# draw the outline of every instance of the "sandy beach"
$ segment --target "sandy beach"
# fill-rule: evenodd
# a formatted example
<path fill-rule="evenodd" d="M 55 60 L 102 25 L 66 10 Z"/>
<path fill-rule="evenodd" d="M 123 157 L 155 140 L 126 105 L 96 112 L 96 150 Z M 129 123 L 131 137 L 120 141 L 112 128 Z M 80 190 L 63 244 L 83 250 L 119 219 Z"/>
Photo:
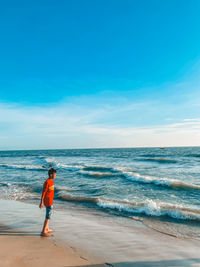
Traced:
<path fill-rule="evenodd" d="M 88 266 L 86 265 L 94 266 L 86 259 L 85 259 L 75 251 L 75 248 L 67 247 L 67 245 L 63 246 L 47 238 L 40 237 L 38 233 L 32 232 L 27 233 L 22 231 L 18 231 L 9 228 L 5 226 L 1 225 L 0 228 L 0 266 L 19 267 L 29 267 L 36 266 L 40 267 L 47 266 L 51 267 L 62 266 Z"/>
<path fill-rule="evenodd" d="M 39 210 L 36 205 L 13 201 L 5 200 L 0 201 L 1 224 L 0 231 L 0 266 L 10 267 L 27 266 L 69 266 L 134 266 L 200 266 L 199 247 L 200 241 L 197 239 L 182 238 L 165 233 L 162 233 L 146 226 L 140 221 L 133 220 L 128 221 L 120 217 L 115 220 L 112 218 L 98 218 L 98 221 L 93 214 L 85 214 L 84 211 L 71 210 L 68 212 L 55 210 L 52 225 L 56 231 L 48 238 L 40 237 L 40 229 L 43 217 L 41 215 L 44 211 Z"/>
<path fill-rule="evenodd" d="M 0 226 L 0 266 L 11 267 L 40 267 L 47 266 L 51 267 L 64 266 L 85 266 L 95 267 L 116 266 L 120 267 L 125 266 L 189 266 L 200 266 L 200 258 L 188 258 L 186 259 L 184 255 L 179 259 L 169 260 L 147 261 L 143 261 L 115 263 L 93 263 L 77 253 L 75 250 L 75 248 L 64 246 L 58 243 L 52 242 L 52 240 L 40 238 L 37 234 L 29 233 L 21 233 L 11 230 L 4 226 Z M 145 249 L 140 247 L 139 249 L 141 250 Z M 157 258 L 160 258 L 159 254 Z"/>

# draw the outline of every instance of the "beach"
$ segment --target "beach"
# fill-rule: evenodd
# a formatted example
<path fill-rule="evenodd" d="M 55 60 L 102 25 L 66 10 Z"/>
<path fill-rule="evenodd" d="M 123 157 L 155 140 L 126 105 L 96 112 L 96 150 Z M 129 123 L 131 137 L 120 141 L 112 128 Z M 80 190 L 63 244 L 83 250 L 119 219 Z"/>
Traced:
<path fill-rule="evenodd" d="M 52 226 L 55 231 L 51 237 L 45 238 L 40 236 L 42 217 L 38 215 L 44 214 L 36 205 L 6 200 L 0 200 L 1 223 L 0 232 L 0 266 L 21 266 L 73 266 L 200 266 L 199 247 L 200 241 L 196 239 L 175 237 L 169 234 L 159 232 L 146 226 L 140 220 L 136 220 L 128 222 L 121 218 L 114 220 L 111 218 L 97 219 L 91 214 L 78 213 L 71 210 L 69 212 L 58 210 L 54 210 L 54 218 L 52 221 Z"/>
<path fill-rule="evenodd" d="M 59 150 L 2 151 L 0 151 L 0 222 L 1 228 L 0 239 L 0 266 L 50 266 L 174 266 L 200 266 L 199 248 L 200 242 L 199 178 L 200 168 L 199 164 L 200 148 L 167 148 L 163 150 L 158 148 L 124 149 L 93 149 Z M 42 191 L 42 186 L 47 177 L 49 166 L 53 166 L 57 171 L 52 217 L 50 221 L 50 226 L 54 231 L 50 237 L 46 238 L 40 236 L 45 216 L 45 209 L 40 209 L 39 205 Z"/>
<path fill-rule="evenodd" d="M 0 86 L 0 267 L 183 267 L 200 267 L 200 89 L 200 48 L 200 0 L 166 0 L 106 0 L 76 0 L 72 1 L 38 0 L 32 1 L 1 1 Z"/>
<path fill-rule="evenodd" d="M 14 229 L 7 228 L 6 226 L 0 226 L 0 266 L 19 267 L 29 267 L 36 266 L 40 267 L 47 266 L 51 267 L 55 266 L 85 266 L 88 261 L 84 259 L 74 251 L 74 249 L 66 246 L 68 245 L 63 246 L 52 241 L 52 240 L 40 238 L 38 233 L 18 231 Z"/>
<path fill-rule="evenodd" d="M 61 239 L 55 238 L 53 233 L 48 237 L 41 237 L 40 234 L 42 218 L 38 218 L 38 222 L 34 217 L 39 215 L 41 211 L 35 206 L 22 203 L 18 203 L 11 201 L 4 201 L 0 201 L 1 219 L 4 223 L 0 223 L 0 266 L 19 267 L 26 267 L 39 266 L 37 267 L 50 266 L 95 266 L 93 258 L 87 259 L 87 254 L 76 250 L 76 248 L 68 244 Z M 105 266 L 102 264 L 98 264 L 97 266 Z M 34 209 L 32 214 L 30 208 Z"/>

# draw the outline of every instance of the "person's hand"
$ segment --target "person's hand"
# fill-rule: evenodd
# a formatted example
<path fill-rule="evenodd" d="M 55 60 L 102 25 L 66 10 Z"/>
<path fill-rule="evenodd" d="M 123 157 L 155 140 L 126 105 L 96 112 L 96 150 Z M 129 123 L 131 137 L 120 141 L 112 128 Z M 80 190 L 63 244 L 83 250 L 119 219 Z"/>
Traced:
<path fill-rule="evenodd" d="M 40 209 L 43 208 L 43 203 L 41 202 L 39 206 Z"/>

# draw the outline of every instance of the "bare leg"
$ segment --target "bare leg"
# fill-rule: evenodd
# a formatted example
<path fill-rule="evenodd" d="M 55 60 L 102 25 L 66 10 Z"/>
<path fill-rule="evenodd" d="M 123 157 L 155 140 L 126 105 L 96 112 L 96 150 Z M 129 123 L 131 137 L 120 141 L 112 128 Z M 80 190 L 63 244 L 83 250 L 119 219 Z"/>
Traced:
<path fill-rule="evenodd" d="M 43 227 L 41 234 L 45 236 L 47 233 L 48 235 L 48 230 L 49 226 L 48 228 L 49 224 L 49 219 L 45 219 Z"/>

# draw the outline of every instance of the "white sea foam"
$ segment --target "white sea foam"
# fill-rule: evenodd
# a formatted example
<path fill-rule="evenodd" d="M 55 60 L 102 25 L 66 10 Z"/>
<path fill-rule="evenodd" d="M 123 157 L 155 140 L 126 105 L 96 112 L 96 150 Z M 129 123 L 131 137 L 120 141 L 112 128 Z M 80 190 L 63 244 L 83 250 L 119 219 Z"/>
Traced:
<path fill-rule="evenodd" d="M 86 174 L 91 175 L 91 176 L 96 174 L 96 176 L 108 176 L 108 173 L 111 177 L 112 173 L 110 173 L 116 171 L 113 168 L 105 166 L 95 165 L 81 164 L 83 165 L 73 164 L 58 163 L 55 165 L 59 168 L 63 168 L 66 169 L 70 171 L 80 171 Z"/>
<path fill-rule="evenodd" d="M 1 189 L 0 199 L 17 200 L 22 200 L 29 199 L 29 200 L 35 197 L 37 195 L 34 193 L 29 191 L 28 188 L 21 185 L 11 184 L 8 185 L 10 186 L 3 186 Z"/>
<path fill-rule="evenodd" d="M 52 158 L 47 158 L 49 157 L 43 159 L 48 163 L 51 163 L 56 161 Z"/>
<path fill-rule="evenodd" d="M 177 219 L 186 220 L 196 220 L 200 221 L 200 209 L 196 209 L 191 207 L 186 207 L 179 205 L 157 201 L 151 199 L 147 199 L 144 201 L 139 202 L 135 201 L 125 200 L 122 201 L 109 199 L 92 197 L 86 196 L 75 195 L 67 193 L 60 191 L 58 198 L 64 201 L 69 201 L 95 204 L 101 208 L 114 210 L 125 213 L 132 214 L 142 214 L 148 216 L 154 216 L 159 217 L 166 216 Z"/>
<path fill-rule="evenodd" d="M 70 171 L 76 171 L 82 169 L 83 169 L 84 166 L 78 165 L 73 165 L 67 164 L 57 163 L 57 167 L 66 169 Z"/>
<path fill-rule="evenodd" d="M 48 168 L 50 166 L 57 166 L 58 163 L 57 162 L 54 158 L 46 157 L 44 158 L 42 158 L 42 160 L 44 163 L 44 165 L 48 164 Z"/>
<path fill-rule="evenodd" d="M 45 166 L 36 165 L 24 164 L 0 164 L 0 167 L 4 167 L 14 169 L 20 169 L 35 170 L 46 170 Z"/>
<path fill-rule="evenodd" d="M 172 218 L 186 220 L 200 220 L 200 209 L 186 208 L 180 205 L 176 205 L 167 203 L 153 201 L 153 200 L 149 199 L 144 202 L 139 203 L 129 202 L 122 202 L 110 200 L 105 200 L 99 199 L 97 205 L 103 208 L 108 208 L 117 210 L 122 212 L 126 212 L 134 214 L 144 214 L 150 216 L 168 216 Z"/>
<path fill-rule="evenodd" d="M 124 176 L 126 178 L 135 182 L 146 183 L 151 183 L 159 186 L 163 186 L 179 188 L 188 189 L 195 189 L 200 190 L 200 185 L 192 184 L 193 183 L 188 183 L 174 179 L 166 178 L 161 178 L 153 176 L 143 175 L 142 175 L 129 169 L 121 167 L 120 167 L 115 168 L 120 171 Z"/>

